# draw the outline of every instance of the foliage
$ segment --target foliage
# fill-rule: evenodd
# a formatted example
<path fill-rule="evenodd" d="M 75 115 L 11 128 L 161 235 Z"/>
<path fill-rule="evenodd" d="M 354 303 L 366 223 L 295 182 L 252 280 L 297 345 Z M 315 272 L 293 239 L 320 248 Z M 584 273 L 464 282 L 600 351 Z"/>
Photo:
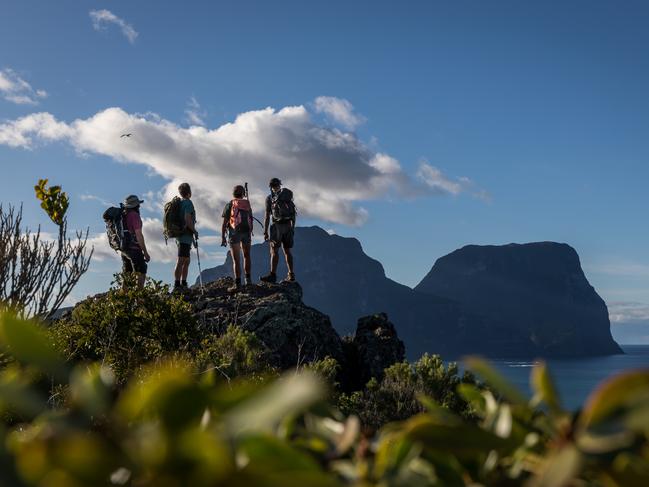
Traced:
<path fill-rule="evenodd" d="M 268 361 L 267 350 L 255 335 L 236 326 L 231 326 L 221 335 L 202 328 L 193 315 L 191 305 L 179 294 L 170 294 L 168 285 L 149 279 L 143 289 L 135 285 L 135 276 L 131 275 L 117 275 L 113 286 L 107 293 L 89 298 L 77 305 L 70 315 L 52 324 L 49 332 L 57 348 L 71 361 L 100 361 L 112 369 L 118 384 L 123 384 L 146 363 L 163 359 L 170 354 L 181 356 L 192 364 L 199 374 L 213 369 L 228 380 L 242 376 L 253 376 L 260 379 L 274 372 Z"/>
<path fill-rule="evenodd" d="M 426 409 L 419 399 L 422 395 L 431 398 L 438 404 L 464 417 L 471 417 L 471 406 L 456 392 L 459 384 L 475 384 L 475 378 L 466 372 L 461 378 L 458 374 L 457 364 L 453 363 L 445 366 L 440 356 L 426 354 L 412 365 L 407 362 L 397 363 L 386 369 L 382 380 L 371 379 L 363 390 L 340 396 L 339 405 L 342 411 L 348 414 L 355 414 L 359 416 L 364 426 L 376 429 L 389 422 L 406 419 Z"/>
<path fill-rule="evenodd" d="M 40 226 L 35 233 L 23 227 L 22 218 L 22 208 L 16 209 L 10 206 L 6 208 L 0 206 L 0 309 L 13 309 L 22 316 L 51 316 L 63 303 L 89 266 L 93 250 L 87 248 L 88 230 L 84 233 L 78 232 L 73 240 L 67 237 L 67 224 L 65 218 L 60 221 L 58 237 L 50 240 L 41 234 Z M 58 211 L 53 214 L 58 221 L 59 216 L 64 215 Z"/>
<path fill-rule="evenodd" d="M 230 381 L 232 378 L 245 376 L 249 379 L 255 378 L 262 379 L 276 372 L 270 363 L 267 349 L 253 333 L 246 331 L 235 325 L 230 325 L 222 335 L 211 334 L 202 340 L 195 357 L 195 364 L 201 372 L 213 369 Z"/>
<path fill-rule="evenodd" d="M 61 186 L 52 186 L 47 188 L 48 179 L 39 179 L 38 184 L 34 187 L 37 199 L 41 201 L 41 207 L 47 214 L 54 223 L 60 227 L 63 225 L 65 217 L 69 204 L 69 199 L 67 193 L 63 192 Z"/>
<path fill-rule="evenodd" d="M 0 412 L 14 412 L 25 419 L 21 425 L 0 425 L 0 484 L 19 487 L 40 485 L 71 486 L 125 485 L 134 486 L 372 486 L 523 485 L 534 487 L 570 485 L 643 486 L 649 482 L 649 370 L 631 372 L 609 379 L 591 395 L 582 411 L 572 414 L 564 410 L 545 365 L 536 366 L 531 377 L 536 394 L 529 402 L 481 359 L 468 359 L 468 365 L 486 381 L 503 387 L 498 396 L 461 380 L 458 389 L 479 419 L 470 423 L 429 397 L 420 397 L 427 411 L 384 427 L 374 439 L 363 436 L 355 416 L 346 418 L 323 403 L 323 384 L 307 371 L 289 374 L 270 384 L 220 380 L 216 371 L 196 375 L 192 366 L 181 359 L 146 365 L 122 390 L 116 390 L 112 369 L 100 363 L 71 366 L 60 359 L 36 324 L 5 314 L 0 316 L 0 346 L 15 357 L 17 361 L 0 372 Z M 51 381 L 70 389 L 70 400 L 67 408 L 52 409 L 33 377 L 35 372 L 51 374 Z M 423 363 L 422 381 L 437 369 L 431 357 Z M 408 376 L 402 363 L 391 372 L 391 381 Z"/>
<path fill-rule="evenodd" d="M 189 352 L 198 347 L 198 325 L 191 313 L 191 307 L 180 295 L 170 294 L 169 287 L 158 281 L 148 280 L 145 288 L 140 288 L 132 281 L 136 278 L 131 274 L 125 276 L 117 275 L 113 286 L 107 293 L 89 298 L 77 305 L 70 316 L 56 322 L 51 327 L 50 332 L 57 346 L 69 360 L 76 361 L 82 360 L 99 361 L 110 366 L 120 384 L 136 372 L 142 364 L 161 358 L 166 354 Z"/>

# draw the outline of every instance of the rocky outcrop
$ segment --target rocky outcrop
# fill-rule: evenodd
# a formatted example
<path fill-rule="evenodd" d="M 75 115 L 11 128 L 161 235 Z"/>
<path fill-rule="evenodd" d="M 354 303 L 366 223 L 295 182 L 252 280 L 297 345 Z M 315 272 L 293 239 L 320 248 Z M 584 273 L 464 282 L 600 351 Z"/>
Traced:
<path fill-rule="evenodd" d="M 325 358 L 327 356 L 332 357 L 342 364 L 344 360 L 341 339 L 333 327 L 328 316 L 313 308 L 306 306 L 302 301 L 302 289 L 298 283 L 265 284 L 261 283 L 244 289 L 236 293 L 227 292 L 228 287 L 232 285 L 232 278 L 223 278 L 206 285 L 204 293 L 195 285 L 187 294 L 186 299 L 192 303 L 196 317 L 205 329 L 221 334 L 231 323 L 253 333 L 267 346 L 273 364 L 283 369 Z"/>
<path fill-rule="evenodd" d="M 611 336 L 607 306 L 584 275 L 577 252 L 569 245 L 550 242 L 535 243 L 494 246 L 469 245 L 439 259 L 428 274 L 414 290 L 434 296 L 447 298 L 459 304 L 465 318 L 457 324 L 455 346 L 465 352 L 475 352 L 500 356 L 581 356 L 623 353 Z"/>
<path fill-rule="evenodd" d="M 402 341 L 398 338 L 395 326 L 388 319 L 387 314 L 382 313 L 359 318 L 356 333 L 351 337 L 347 337 L 346 348 L 348 363 L 353 364 L 352 368 L 356 373 L 353 380 L 359 388 L 372 378 L 381 379 L 385 369 L 396 363 L 401 362 L 405 359 L 405 347 Z"/>

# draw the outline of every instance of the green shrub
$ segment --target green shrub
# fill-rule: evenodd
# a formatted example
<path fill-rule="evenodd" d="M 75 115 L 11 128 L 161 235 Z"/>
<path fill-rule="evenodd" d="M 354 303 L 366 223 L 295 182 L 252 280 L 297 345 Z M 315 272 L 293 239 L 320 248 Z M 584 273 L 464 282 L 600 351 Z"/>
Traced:
<path fill-rule="evenodd" d="M 111 367 L 116 376 L 118 383 L 122 383 L 144 363 L 160 358 L 169 353 L 189 352 L 197 349 L 199 337 L 198 325 L 191 313 L 191 307 L 181 296 L 170 294 L 168 286 L 150 279 L 142 290 L 130 283 L 123 283 L 119 277 L 114 287 L 104 294 L 89 298 L 76 306 L 70 317 L 54 323 L 50 330 L 53 340 L 66 357 L 73 361 L 84 360 L 99 361 Z"/>
<path fill-rule="evenodd" d="M 209 335 L 202 340 L 197 351 L 194 362 L 199 372 L 210 370 L 215 370 L 227 380 L 237 377 L 246 376 L 250 378 L 259 378 L 276 373 L 269 361 L 268 351 L 264 345 L 253 333 L 246 331 L 235 325 L 230 325 L 222 336 Z"/>
<path fill-rule="evenodd" d="M 437 355 L 424 354 L 414 365 L 407 362 L 397 363 L 386 369 L 382 380 L 371 379 L 363 390 L 347 394 L 341 394 L 338 405 L 344 413 L 358 415 L 364 426 L 377 429 L 389 422 L 403 420 L 424 411 L 420 398 L 424 396 L 432 399 L 439 405 L 467 418 L 471 416 L 470 406 L 457 392 L 457 386 L 463 383 L 475 384 L 475 379 L 468 373 L 461 377 L 458 374 L 457 364 L 452 363 L 445 367 L 441 358 Z"/>

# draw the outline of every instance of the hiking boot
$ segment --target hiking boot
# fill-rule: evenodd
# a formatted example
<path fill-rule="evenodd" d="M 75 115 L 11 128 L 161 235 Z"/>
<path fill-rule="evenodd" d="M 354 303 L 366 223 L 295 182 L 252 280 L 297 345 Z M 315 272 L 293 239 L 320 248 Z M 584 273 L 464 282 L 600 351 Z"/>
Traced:
<path fill-rule="evenodd" d="M 173 294 L 183 293 L 183 287 L 179 284 L 174 284 L 172 291 Z"/>
<path fill-rule="evenodd" d="M 250 276 L 246 276 L 245 279 L 244 283 L 245 287 L 249 287 L 253 285 L 252 280 Z"/>
<path fill-rule="evenodd" d="M 282 281 L 284 282 L 295 282 L 295 274 L 293 273 L 288 273 L 287 277 Z"/>
<path fill-rule="evenodd" d="M 275 283 L 277 282 L 277 278 L 275 273 L 270 273 L 268 274 L 260 277 L 260 281 L 268 283 Z"/>
<path fill-rule="evenodd" d="M 228 288 L 227 291 L 232 293 L 237 292 L 241 290 L 241 282 L 240 280 L 236 280 L 233 285 Z"/>

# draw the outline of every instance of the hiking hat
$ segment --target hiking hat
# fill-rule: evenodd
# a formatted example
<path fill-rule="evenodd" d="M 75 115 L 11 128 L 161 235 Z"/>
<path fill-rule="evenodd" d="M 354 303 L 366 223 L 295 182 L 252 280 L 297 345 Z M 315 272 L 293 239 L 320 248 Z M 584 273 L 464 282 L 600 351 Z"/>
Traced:
<path fill-rule="evenodd" d="M 281 180 L 277 178 L 272 178 L 269 183 L 269 187 L 272 187 L 281 186 Z"/>
<path fill-rule="evenodd" d="M 140 204 L 144 202 L 145 201 L 138 199 L 140 198 L 136 195 L 130 195 L 124 199 L 123 206 L 126 208 L 130 209 L 138 207 Z"/>

